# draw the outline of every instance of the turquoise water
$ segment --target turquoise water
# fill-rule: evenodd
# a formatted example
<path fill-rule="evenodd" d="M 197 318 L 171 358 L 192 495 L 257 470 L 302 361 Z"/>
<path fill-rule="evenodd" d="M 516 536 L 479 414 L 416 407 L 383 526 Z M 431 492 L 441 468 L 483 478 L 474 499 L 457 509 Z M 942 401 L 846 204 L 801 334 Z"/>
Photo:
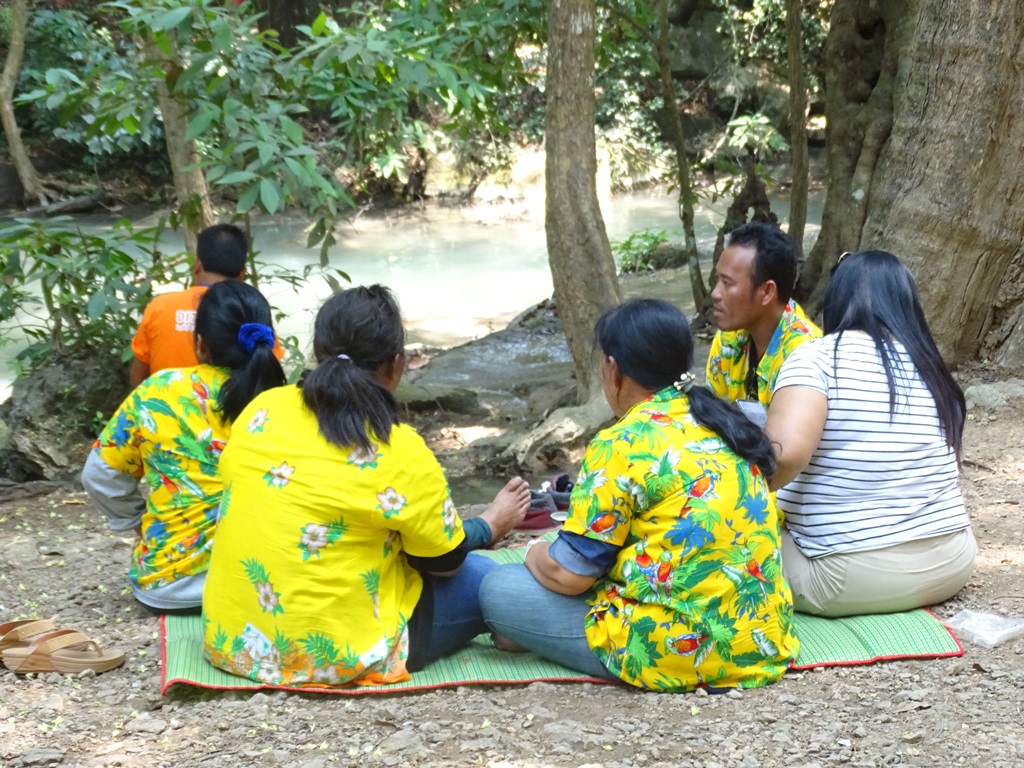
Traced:
<path fill-rule="evenodd" d="M 469 208 L 442 208 L 406 209 L 396 214 L 360 217 L 339 227 L 338 245 L 332 251 L 332 265 L 346 271 L 354 284 L 385 283 L 398 295 L 409 330 L 410 342 L 449 347 L 499 329 L 520 311 L 552 295 L 552 285 L 547 260 L 543 211 L 508 205 L 479 205 Z M 636 230 L 651 228 L 668 231 L 670 240 L 682 241 L 675 196 L 661 191 L 615 196 L 601 202 L 609 239 L 623 239 Z M 263 261 L 297 270 L 318 261 L 318 252 L 306 249 L 306 222 L 299 217 L 280 216 L 255 222 L 253 238 Z M 263 283 L 260 288 L 285 316 L 278 324 L 279 334 L 296 336 L 307 346 L 315 311 L 331 290 L 321 277 L 313 277 L 297 292 L 284 284 Z M 12 360 L 23 345 L 24 337 L 13 323 L 1 328 L 4 343 L 0 345 L 0 400 L 7 396 L 14 372 Z M 695 225 L 698 239 L 712 243 L 726 204 L 698 207 Z M 104 228 L 111 221 L 87 216 L 79 220 L 84 228 Z M 774 206 L 781 221 L 788 215 L 788 201 L 780 198 Z M 181 240 L 170 233 L 165 246 L 170 250 L 181 249 Z M 820 221 L 820 201 L 812 201 L 810 221 Z"/>

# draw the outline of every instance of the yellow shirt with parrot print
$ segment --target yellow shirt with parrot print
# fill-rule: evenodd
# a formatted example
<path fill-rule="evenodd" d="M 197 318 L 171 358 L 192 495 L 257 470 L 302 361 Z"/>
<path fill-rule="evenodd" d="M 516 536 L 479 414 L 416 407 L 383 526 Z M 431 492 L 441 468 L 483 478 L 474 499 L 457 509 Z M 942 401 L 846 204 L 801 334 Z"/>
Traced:
<path fill-rule="evenodd" d="M 428 558 L 444 555 L 457 547 L 466 537 L 438 462 L 421 437 L 408 425 L 393 426 L 388 445 L 371 434 L 372 450 L 343 449 L 327 442 L 295 385 L 262 392 L 236 420 L 231 444 L 222 457 L 221 472 L 226 484 L 213 556 L 204 590 L 205 655 L 213 665 L 236 675 L 275 685 L 370 685 L 407 680 L 408 622 L 423 590 L 423 580 L 404 555 Z"/>
<path fill-rule="evenodd" d="M 777 379 L 785 360 L 792 351 L 809 339 L 822 337 L 820 329 L 809 320 L 800 306 L 792 299 L 786 306 L 774 333 L 756 368 L 754 380 L 749 383 L 756 386 L 756 394 L 748 384 L 751 334 L 746 331 L 725 332 L 719 330 L 713 338 L 706 368 L 706 386 L 716 395 L 732 402 L 743 400 L 758 400 L 766 409 L 770 403 Z"/>
<path fill-rule="evenodd" d="M 792 626 L 792 596 L 781 572 L 779 527 L 774 504 L 758 468 L 735 455 L 715 433 L 695 422 L 686 396 L 669 387 L 631 408 L 616 425 L 599 433 L 586 452 L 564 530 L 622 547 L 612 568 L 595 584 L 585 628 L 590 648 L 611 672 L 632 685 L 653 690 L 683 691 L 701 687 L 760 687 L 781 677 L 800 648 Z"/>
<path fill-rule="evenodd" d="M 217 462 L 231 430 L 216 412 L 217 394 L 227 378 L 226 369 L 205 365 L 189 368 L 164 370 L 148 378 L 126 398 L 93 446 L 95 453 L 114 470 L 143 479 L 150 489 L 141 523 L 141 538 L 134 548 L 129 576 L 140 590 L 157 589 L 182 578 L 206 572 L 222 487 Z"/>

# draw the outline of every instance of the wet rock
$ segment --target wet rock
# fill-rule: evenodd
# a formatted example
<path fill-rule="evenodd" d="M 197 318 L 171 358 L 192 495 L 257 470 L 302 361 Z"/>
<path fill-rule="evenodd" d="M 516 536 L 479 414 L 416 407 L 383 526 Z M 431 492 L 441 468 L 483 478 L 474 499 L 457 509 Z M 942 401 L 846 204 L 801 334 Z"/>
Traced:
<path fill-rule="evenodd" d="M 439 411 L 457 414 L 472 415 L 485 415 L 490 412 L 481 404 L 477 393 L 468 389 L 437 384 L 425 383 L 410 383 L 402 381 L 396 392 L 396 398 L 411 411 Z"/>

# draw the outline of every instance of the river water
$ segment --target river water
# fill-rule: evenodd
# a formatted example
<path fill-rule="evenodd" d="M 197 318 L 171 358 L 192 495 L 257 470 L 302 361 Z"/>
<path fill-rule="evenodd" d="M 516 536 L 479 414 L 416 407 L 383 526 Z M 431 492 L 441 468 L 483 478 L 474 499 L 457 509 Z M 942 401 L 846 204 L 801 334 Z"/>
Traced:
<path fill-rule="evenodd" d="M 399 297 L 412 343 L 449 347 L 499 329 L 523 309 L 552 295 L 552 283 L 547 261 L 542 203 L 533 205 L 479 205 L 468 208 L 415 207 L 393 214 L 360 217 L 339 226 L 339 244 L 332 250 L 332 265 L 346 271 L 354 284 L 386 283 Z M 617 241 L 636 231 L 651 228 L 667 231 L 669 240 L 682 241 L 675 196 L 661 191 L 612 196 L 601 203 L 609 238 Z M 298 270 L 318 260 L 318 252 L 305 248 L 305 221 L 295 216 L 279 216 L 256 221 L 252 236 L 264 262 Z M 278 324 L 279 334 L 297 336 L 304 348 L 308 349 L 314 312 L 331 291 L 324 279 L 314 275 L 298 292 L 285 284 L 263 283 L 260 289 L 285 316 Z M 0 400 L 7 397 L 14 374 L 13 359 L 23 345 L 23 335 L 10 323 L 2 329 L 4 343 L 0 345 Z M 720 201 L 718 205 L 700 205 L 695 220 L 696 236 L 706 245 L 712 244 L 727 203 Z M 788 215 L 788 199 L 773 200 L 773 208 L 783 222 Z M 111 222 L 91 217 L 81 219 L 83 228 L 102 228 Z M 820 221 L 821 200 L 812 200 L 809 222 Z M 170 234 L 165 245 L 169 249 L 181 249 L 181 241 Z"/>

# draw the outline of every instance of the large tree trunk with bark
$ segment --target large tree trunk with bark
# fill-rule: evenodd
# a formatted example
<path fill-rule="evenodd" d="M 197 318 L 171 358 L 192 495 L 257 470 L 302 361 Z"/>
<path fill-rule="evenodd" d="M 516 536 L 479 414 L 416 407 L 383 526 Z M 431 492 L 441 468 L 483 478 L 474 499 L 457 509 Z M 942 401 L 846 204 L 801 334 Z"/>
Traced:
<path fill-rule="evenodd" d="M 599 205 L 595 180 L 597 166 L 594 128 L 595 0 L 551 0 L 549 7 L 546 135 L 546 235 L 557 308 L 575 364 L 580 402 L 586 402 L 598 389 L 591 331 L 600 313 L 620 300 L 616 270 Z"/>
<path fill-rule="evenodd" d="M 809 175 L 809 165 L 807 139 L 807 94 L 803 63 L 803 47 L 802 24 L 803 0 L 786 0 L 787 49 L 790 90 L 789 107 L 791 156 L 792 154 L 789 227 L 789 234 L 793 241 L 795 252 L 800 261 L 803 257 L 803 243 L 807 212 Z"/>
<path fill-rule="evenodd" d="M 832 248 L 831 258 L 844 249 L 883 248 L 902 258 L 916 276 L 927 318 L 943 353 L 952 364 L 972 358 L 980 352 L 997 363 L 1024 365 L 1024 167 L 1019 154 L 1024 142 L 1024 119 L 1018 107 L 1024 100 L 1024 3 L 993 0 L 963 3 L 952 0 L 919 0 L 901 5 L 901 13 L 882 22 L 887 26 L 885 52 L 894 47 L 900 54 L 882 52 L 879 83 L 888 79 L 888 108 L 877 109 L 860 145 L 878 144 L 874 162 L 859 163 L 844 175 L 831 175 L 821 248 Z M 835 12 L 840 23 L 830 34 L 829 45 L 857 46 L 864 37 L 865 24 L 846 20 L 864 12 L 857 0 L 836 0 Z M 835 217 L 859 208 L 837 203 L 833 198 L 844 194 L 865 208 L 863 217 L 839 224 Z M 828 112 L 830 130 L 840 129 L 843 113 Z M 832 72 L 838 62 L 833 58 L 827 67 Z"/>
<path fill-rule="evenodd" d="M 193 141 L 186 139 L 189 117 L 187 107 L 173 92 L 173 84 L 182 70 L 174 54 L 167 55 L 148 38 L 144 43 L 147 57 L 158 63 L 165 75 L 157 81 L 157 96 L 180 214 L 184 227 L 185 244 L 189 253 L 195 255 L 197 233 L 214 223 L 214 215 L 203 171 L 198 166 L 199 156 Z"/>
<path fill-rule="evenodd" d="M 856 250 L 861 242 L 861 232 L 868 213 L 868 198 L 874 174 L 892 127 L 898 65 L 913 25 L 914 9 L 921 0 L 897 2 L 850 0 L 835 0 L 825 52 L 826 134 L 826 173 L 828 184 L 820 234 L 801 271 L 796 296 L 815 314 L 819 309 L 830 269 L 843 251 Z"/>
<path fill-rule="evenodd" d="M 24 146 L 16 119 L 13 104 L 13 97 L 23 61 L 28 15 L 28 0 L 14 0 L 11 4 L 11 23 L 9 47 L 5 63 L 0 79 L 0 114 L 12 161 L 20 180 L 26 201 L 36 201 L 45 206 L 49 203 L 37 174 Z"/>

